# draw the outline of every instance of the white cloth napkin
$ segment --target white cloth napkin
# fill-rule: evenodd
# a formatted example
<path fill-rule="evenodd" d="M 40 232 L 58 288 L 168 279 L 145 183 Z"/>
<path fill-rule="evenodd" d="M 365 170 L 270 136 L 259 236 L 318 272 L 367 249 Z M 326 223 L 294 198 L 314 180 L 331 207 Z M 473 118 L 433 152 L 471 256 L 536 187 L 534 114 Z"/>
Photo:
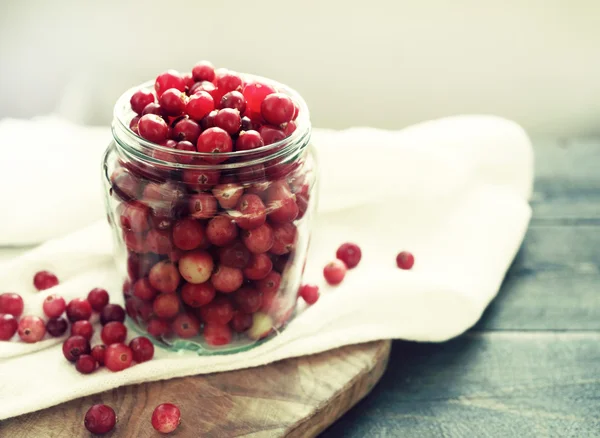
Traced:
<path fill-rule="evenodd" d="M 315 223 L 305 281 L 320 284 L 322 296 L 311 308 L 299 303 L 298 315 L 281 334 L 253 349 L 236 355 L 198 356 L 191 352 L 173 353 L 157 348 L 155 359 L 114 374 L 103 368 L 90 375 L 81 375 L 62 356 L 60 339 L 50 339 L 31 345 L 14 342 L 0 344 L 0 419 L 42 409 L 62 402 L 128 384 L 263 365 L 280 359 L 316 353 L 345 345 L 380 339 L 397 338 L 421 341 L 443 341 L 461 334 L 475 323 L 498 290 L 505 273 L 521 243 L 531 215 L 528 200 L 532 190 L 533 156 L 530 141 L 518 125 L 500 118 L 484 116 L 462 116 L 424 123 L 395 133 L 357 127 L 343 132 L 314 130 L 321 173 L 321 191 L 318 217 Z M 80 296 L 97 285 L 109 289 L 113 301 L 122 302 L 120 283 L 112 263 L 110 233 L 104 220 L 71 235 L 47 243 L 0 267 L 0 288 L 21 293 L 26 301 L 25 313 L 40 314 L 42 299 L 51 292 L 68 297 Z M 322 267 L 334 257 L 336 248 L 346 240 L 360 244 L 364 258 L 339 287 L 327 287 L 322 278 Z M 34 292 L 30 281 L 34 272 L 46 268 L 58 274 L 62 284 L 41 293 Z M 414 253 L 416 262 L 411 272 L 397 269 L 394 256 L 403 249 Z M 53 208 L 64 208 L 57 193 Z M 62 228 L 51 229 L 51 222 L 47 234 L 61 233 Z M 78 199 L 78 208 L 88 206 L 83 199 Z"/>

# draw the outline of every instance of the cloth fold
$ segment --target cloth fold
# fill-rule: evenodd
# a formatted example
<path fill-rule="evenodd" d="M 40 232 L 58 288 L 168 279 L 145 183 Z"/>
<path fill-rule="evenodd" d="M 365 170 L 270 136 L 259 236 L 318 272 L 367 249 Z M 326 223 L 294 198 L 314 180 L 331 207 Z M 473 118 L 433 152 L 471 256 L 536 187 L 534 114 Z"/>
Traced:
<path fill-rule="evenodd" d="M 128 384 L 257 366 L 286 358 L 316 353 L 350 344 L 390 338 L 437 342 L 455 337 L 475 324 L 496 293 L 524 237 L 532 213 L 528 204 L 533 182 L 533 152 L 525 131 L 511 121 L 489 116 L 460 116 L 420 124 L 395 133 L 358 127 L 341 132 L 314 130 L 313 141 L 317 148 L 320 171 L 320 198 L 304 280 L 320 284 L 321 298 L 310 308 L 299 302 L 296 318 L 277 336 L 255 348 L 233 355 L 199 356 L 191 352 L 174 353 L 158 348 L 153 360 L 114 374 L 102 368 L 90 375 L 81 375 L 63 358 L 60 346 L 62 339 L 49 339 L 30 346 L 19 342 L 0 343 L 0 419 L 38 410 L 69 400 Z M 122 302 L 121 285 L 112 262 L 110 232 L 105 219 L 75 233 L 49 242 L 0 267 L 1 289 L 19 292 L 26 301 L 25 313 L 40 314 L 42 299 L 52 292 L 71 298 L 98 286 L 108 288 L 113 302 Z M 349 240 L 362 246 L 363 259 L 357 268 L 350 270 L 341 286 L 328 287 L 323 280 L 322 267 L 334 257 L 338 245 Z M 30 284 L 34 271 L 50 269 L 61 279 L 61 285 L 38 294 Z M 395 255 L 402 250 L 414 252 L 416 261 L 412 271 L 402 271 L 395 266 Z"/>

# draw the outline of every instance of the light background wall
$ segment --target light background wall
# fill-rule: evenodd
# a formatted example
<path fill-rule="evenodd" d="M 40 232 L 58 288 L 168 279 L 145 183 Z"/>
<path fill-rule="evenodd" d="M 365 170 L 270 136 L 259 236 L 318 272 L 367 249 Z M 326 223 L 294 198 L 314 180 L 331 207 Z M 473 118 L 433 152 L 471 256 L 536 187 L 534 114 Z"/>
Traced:
<path fill-rule="evenodd" d="M 292 2 L 280 0 L 175 0 L 0 0 L 0 117 L 13 116 L 25 117 L 55 110 L 77 121 L 99 124 L 110 122 L 113 102 L 124 89 L 169 67 L 184 70 L 200 59 L 210 59 L 217 65 L 273 77 L 297 89 L 308 100 L 315 126 L 341 128 L 357 124 L 397 129 L 424 119 L 460 113 L 493 113 L 517 120 L 533 134 L 580 135 L 600 133 L 600 0 L 429 0 L 417 1 L 381 0 L 299 0 Z"/>

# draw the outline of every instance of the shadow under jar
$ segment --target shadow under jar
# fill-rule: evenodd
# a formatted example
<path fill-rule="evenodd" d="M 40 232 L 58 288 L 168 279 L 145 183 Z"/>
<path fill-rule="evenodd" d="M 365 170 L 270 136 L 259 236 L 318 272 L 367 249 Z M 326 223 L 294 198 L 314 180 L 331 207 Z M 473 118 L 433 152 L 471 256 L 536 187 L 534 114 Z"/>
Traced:
<path fill-rule="evenodd" d="M 144 140 L 129 127 L 136 115 L 129 104 L 131 96 L 139 89 L 152 89 L 153 82 L 149 82 L 128 91 L 116 103 L 112 128 L 113 138 L 105 154 L 102 168 L 108 217 L 114 236 L 116 265 L 122 278 L 127 313 L 134 329 L 150 336 L 160 344 L 174 350 L 192 350 L 204 355 L 242 351 L 277 334 L 293 317 L 309 244 L 311 222 L 317 203 L 317 169 L 310 140 L 311 128 L 308 110 L 302 98 L 290 88 L 266 79 L 243 74 L 244 82 L 257 81 L 269 84 L 292 98 L 298 108 L 294 131 L 285 139 L 255 149 L 213 154 L 175 148 L 166 141 L 161 145 Z M 172 130 L 178 119 L 173 117 L 165 117 Z M 239 141 L 242 132 L 231 136 L 234 142 Z"/>

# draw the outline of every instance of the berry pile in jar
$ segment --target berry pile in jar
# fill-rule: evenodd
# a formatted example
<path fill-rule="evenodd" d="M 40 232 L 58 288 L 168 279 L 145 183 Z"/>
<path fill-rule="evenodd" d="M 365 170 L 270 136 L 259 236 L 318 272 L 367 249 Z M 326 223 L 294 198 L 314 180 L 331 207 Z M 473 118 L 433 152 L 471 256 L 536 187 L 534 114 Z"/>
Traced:
<path fill-rule="evenodd" d="M 209 62 L 203 61 L 194 66 L 190 75 L 170 70 L 159 75 L 151 88 L 135 90 L 130 96 L 129 127 L 138 136 L 153 143 L 139 160 L 122 154 L 109 172 L 110 202 L 110 220 L 117 231 L 124 256 L 119 262 L 127 273 L 124 289 L 128 314 L 151 335 L 168 343 L 176 339 L 193 340 L 212 347 L 228 345 L 237 339 L 246 344 L 264 338 L 284 325 L 292 317 L 308 243 L 308 215 L 315 175 L 308 149 L 297 144 L 296 122 L 303 119 L 302 106 L 287 92 L 272 82 L 213 67 Z"/>

